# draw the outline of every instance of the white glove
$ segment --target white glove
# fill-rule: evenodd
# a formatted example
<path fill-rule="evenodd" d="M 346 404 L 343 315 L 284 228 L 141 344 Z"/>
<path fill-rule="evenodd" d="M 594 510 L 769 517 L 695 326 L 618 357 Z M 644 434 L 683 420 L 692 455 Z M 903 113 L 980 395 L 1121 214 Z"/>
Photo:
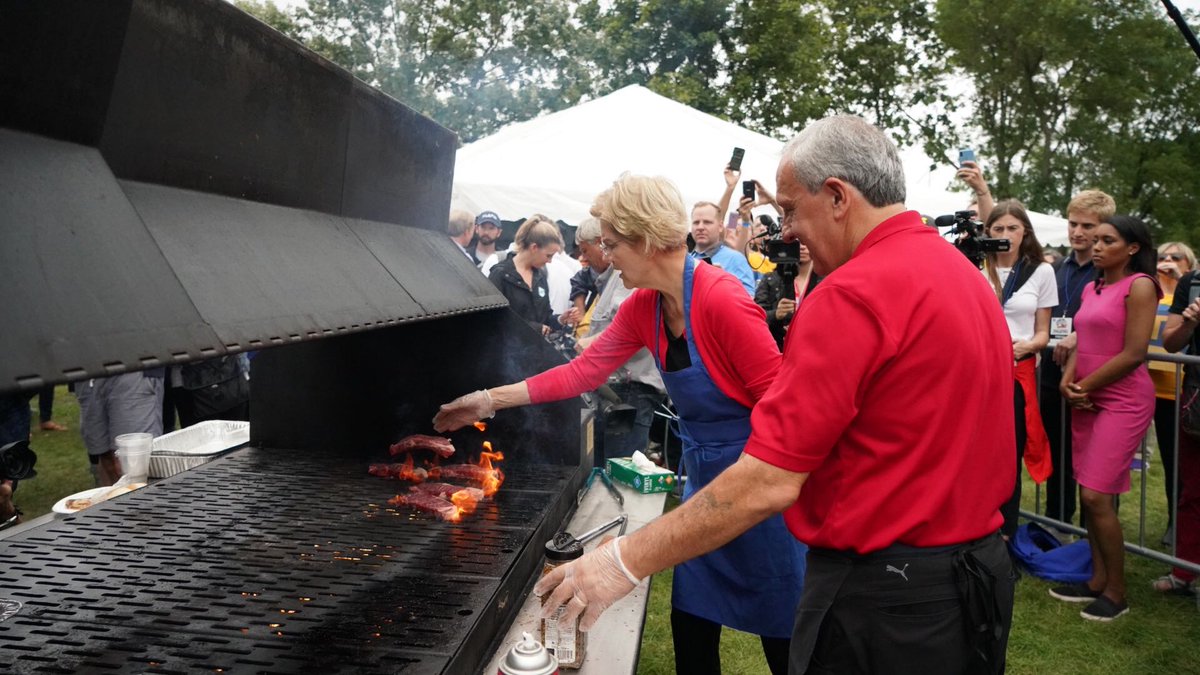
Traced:
<path fill-rule="evenodd" d="M 436 431 L 441 432 L 452 431 L 468 425 L 480 420 L 493 418 L 495 414 L 495 409 L 493 401 L 487 390 L 479 390 L 460 397 L 440 407 L 433 420 L 433 425 Z"/>
<path fill-rule="evenodd" d="M 541 597 L 553 591 L 542 610 L 542 617 L 549 617 L 562 605 L 566 604 L 566 611 L 561 620 L 567 623 L 582 615 L 578 628 L 584 632 L 589 631 L 604 610 L 633 590 L 641 582 L 628 571 L 621 558 L 619 543 L 623 537 L 607 540 L 594 550 L 578 560 L 558 567 L 542 578 L 535 587 L 534 592 Z"/>

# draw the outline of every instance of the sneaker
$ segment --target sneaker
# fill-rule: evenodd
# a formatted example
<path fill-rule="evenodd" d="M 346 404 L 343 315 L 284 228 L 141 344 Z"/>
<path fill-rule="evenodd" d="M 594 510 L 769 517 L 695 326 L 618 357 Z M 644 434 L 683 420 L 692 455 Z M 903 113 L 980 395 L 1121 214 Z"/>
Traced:
<path fill-rule="evenodd" d="M 1066 585 L 1053 587 L 1049 589 L 1049 594 L 1055 598 L 1067 602 L 1092 602 L 1101 597 L 1101 591 L 1094 591 L 1088 587 L 1086 583 Z"/>
<path fill-rule="evenodd" d="M 1082 618 L 1100 622 L 1110 622 L 1119 617 L 1129 612 L 1128 603 L 1123 601 L 1118 604 L 1106 596 L 1101 595 L 1084 609 L 1080 614 Z"/>

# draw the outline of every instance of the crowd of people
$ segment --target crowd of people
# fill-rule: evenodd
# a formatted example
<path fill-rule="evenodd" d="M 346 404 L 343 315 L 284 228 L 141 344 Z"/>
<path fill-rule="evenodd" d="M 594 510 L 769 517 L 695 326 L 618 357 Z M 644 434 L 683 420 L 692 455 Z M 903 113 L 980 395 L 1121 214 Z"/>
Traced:
<path fill-rule="evenodd" d="M 1083 604 L 1081 617 L 1107 623 L 1127 613 L 1123 537 L 1116 507 L 1152 419 L 1166 463 L 1178 438 L 1180 496 L 1173 531 L 1180 557 L 1200 561 L 1200 401 L 1194 435 L 1176 418 L 1174 368 L 1146 368 L 1150 346 L 1169 352 L 1200 347 L 1200 296 L 1191 249 L 1177 241 L 1154 248 L 1146 223 L 1118 213 L 1110 195 L 1085 189 L 1067 204 L 1069 251 L 1044 249 L 1021 201 L 994 198 L 978 163 L 965 161 L 960 170 L 986 237 L 1008 239 L 1009 250 L 989 252 L 979 270 L 904 205 L 904 178 L 895 148 L 879 131 L 855 117 L 835 117 L 813 124 L 786 147 L 772 195 L 759 180 L 727 215 L 741 174 L 726 166 L 724 195 L 686 210 L 678 190 L 666 179 L 624 175 L 598 196 L 574 240 L 583 268 L 571 279 L 566 305 L 528 301 L 552 294 L 536 268 L 562 254 L 563 238 L 544 216 L 522 222 L 506 262 L 521 275 L 488 274 L 521 315 L 542 332 L 573 330 L 582 353 L 569 363 L 519 382 L 467 394 L 440 407 L 434 427 L 453 430 L 506 408 L 568 398 L 635 371 L 653 405 L 667 395 L 679 414 L 687 482 L 682 506 L 639 532 L 612 541 L 543 579 L 536 590 L 590 626 L 602 610 L 656 570 L 675 565 L 671 621 L 676 638 L 704 636 L 676 652 L 678 672 L 720 672 L 716 644 L 722 625 L 759 634 L 772 672 L 870 672 L 874 663 L 924 663 L 937 672 L 1002 672 L 1016 573 L 1005 545 L 1017 532 L 1023 465 L 1036 483 L 1048 482 L 1047 515 L 1071 523 L 1078 502 L 1093 560 L 1090 580 L 1049 590 L 1056 599 Z M 779 218 L 783 241 L 799 243 L 798 253 L 782 270 L 764 246 L 775 219 L 753 215 L 769 207 Z M 1194 575 L 1177 568 L 1154 583 L 1161 592 L 1191 593 Z M 1188 367 L 1183 386 L 1184 408 L 1200 391 L 1200 372 Z M 642 435 L 610 451 L 625 454 L 646 444 Z"/>

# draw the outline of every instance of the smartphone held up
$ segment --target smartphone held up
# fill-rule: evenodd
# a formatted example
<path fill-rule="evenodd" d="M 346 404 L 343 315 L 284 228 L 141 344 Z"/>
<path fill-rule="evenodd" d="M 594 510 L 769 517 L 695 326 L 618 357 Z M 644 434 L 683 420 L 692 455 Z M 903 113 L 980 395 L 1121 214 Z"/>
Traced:
<path fill-rule="evenodd" d="M 740 172 L 745 150 L 743 148 L 735 147 L 730 160 L 728 166 L 731 171 Z"/>

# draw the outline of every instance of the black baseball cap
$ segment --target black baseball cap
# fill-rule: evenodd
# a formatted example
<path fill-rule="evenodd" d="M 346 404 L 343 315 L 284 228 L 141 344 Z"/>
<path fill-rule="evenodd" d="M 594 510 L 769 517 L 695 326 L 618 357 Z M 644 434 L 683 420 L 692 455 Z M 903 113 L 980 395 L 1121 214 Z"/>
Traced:
<path fill-rule="evenodd" d="M 483 211 L 475 218 L 475 225 L 479 226 L 485 223 L 491 223 L 497 227 L 501 227 L 501 221 L 499 216 L 493 211 Z"/>

